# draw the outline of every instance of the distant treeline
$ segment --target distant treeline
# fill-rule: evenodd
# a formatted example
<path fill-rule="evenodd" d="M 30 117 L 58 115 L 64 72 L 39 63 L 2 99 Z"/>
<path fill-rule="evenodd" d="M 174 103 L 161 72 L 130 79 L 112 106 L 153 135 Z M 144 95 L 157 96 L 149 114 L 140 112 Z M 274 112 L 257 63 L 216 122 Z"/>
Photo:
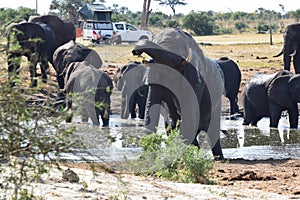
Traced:
<path fill-rule="evenodd" d="M 149 29 L 154 28 L 179 27 L 190 30 L 191 34 L 200 35 L 229 34 L 241 32 L 249 32 L 266 33 L 271 29 L 275 32 L 282 32 L 288 22 L 289 23 L 298 22 L 300 18 L 300 9 L 284 13 L 258 8 L 255 12 L 251 13 L 243 12 L 228 12 L 224 13 L 211 11 L 204 12 L 200 11 L 191 11 L 188 15 L 178 14 L 174 16 L 167 15 L 161 12 L 151 12 L 148 19 L 148 23 Z M 36 11 L 35 9 L 21 7 L 17 9 L 3 8 L 0 9 L 0 28 L 2 32 L 9 23 L 14 22 L 19 22 L 23 20 L 28 20 L 29 16 L 35 15 Z M 126 21 L 137 26 L 141 25 L 141 20 L 142 12 L 133 12 L 124 7 L 119 8 L 117 7 L 113 7 L 112 21 Z M 62 17 L 66 17 L 66 13 L 58 12 L 60 13 L 56 13 L 51 9 L 50 14 L 56 14 Z"/>

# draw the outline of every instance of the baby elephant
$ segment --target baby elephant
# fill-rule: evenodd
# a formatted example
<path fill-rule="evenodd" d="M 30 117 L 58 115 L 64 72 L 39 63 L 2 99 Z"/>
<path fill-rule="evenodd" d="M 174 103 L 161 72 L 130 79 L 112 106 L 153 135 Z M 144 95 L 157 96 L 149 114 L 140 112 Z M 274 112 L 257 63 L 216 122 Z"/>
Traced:
<path fill-rule="evenodd" d="M 243 93 L 244 115 L 244 120 L 243 124 L 248 125 L 250 124 L 256 126 L 258 121 L 264 117 L 270 117 L 270 127 L 278 128 L 278 123 L 281 116 L 282 111 L 288 110 L 289 118 L 290 128 L 298 128 L 298 117 L 299 113 L 298 109 L 297 102 L 300 102 L 300 75 L 294 75 L 288 71 L 284 70 L 278 72 L 274 74 L 269 75 L 261 73 L 257 74 L 250 78 L 246 84 L 245 89 Z"/>
<path fill-rule="evenodd" d="M 122 92 L 121 114 L 121 118 L 127 119 L 130 112 L 131 118 L 137 118 L 136 111 L 136 106 L 138 109 L 138 116 L 140 119 L 144 119 L 146 102 L 147 98 L 148 91 L 148 87 L 145 83 L 146 66 L 138 62 L 129 62 L 128 64 L 124 65 L 115 72 L 114 81 L 117 89 Z"/>
<path fill-rule="evenodd" d="M 79 112 L 82 116 L 82 121 L 88 122 L 88 118 L 92 119 L 93 125 L 100 126 L 99 115 L 101 115 L 103 126 L 109 126 L 110 102 L 110 97 L 112 92 L 113 86 L 112 81 L 108 75 L 103 72 L 87 62 L 83 61 L 84 62 L 73 62 L 67 66 L 63 73 L 64 77 L 65 87 L 65 91 L 68 95 L 67 96 L 67 108 L 69 109 L 74 108 L 79 109 Z M 71 115 L 67 121 L 70 122 L 72 117 Z"/>

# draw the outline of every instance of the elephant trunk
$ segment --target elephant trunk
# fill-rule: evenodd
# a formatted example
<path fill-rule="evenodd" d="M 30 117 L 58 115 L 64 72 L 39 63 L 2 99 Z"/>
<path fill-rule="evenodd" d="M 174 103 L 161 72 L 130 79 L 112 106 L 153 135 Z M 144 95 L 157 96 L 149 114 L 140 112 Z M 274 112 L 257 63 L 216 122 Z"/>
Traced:
<path fill-rule="evenodd" d="M 122 93 L 121 108 L 121 119 L 128 119 L 129 115 L 129 102 L 130 98 L 126 95 L 123 95 Z"/>
<path fill-rule="evenodd" d="M 132 51 L 133 55 L 141 55 L 143 52 L 147 54 L 155 60 L 155 62 L 172 67 L 174 67 L 178 65 L 184 58 L 176 54 L 171 52 L 164 49 L 160 46 L 148 40 L 140 40 L 135 46 L 134 50 Z"/>

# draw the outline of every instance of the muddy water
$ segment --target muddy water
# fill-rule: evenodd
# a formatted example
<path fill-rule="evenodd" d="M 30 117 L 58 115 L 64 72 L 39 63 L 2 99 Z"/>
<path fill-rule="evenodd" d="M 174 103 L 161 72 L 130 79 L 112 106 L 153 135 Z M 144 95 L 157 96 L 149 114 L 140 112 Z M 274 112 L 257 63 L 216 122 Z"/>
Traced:
<path fill-rule="evenodd" d="M 288 128 L 289 125 L 288 118 L 284 117 L 280 120 L 278 129 L 269 129 L 269 118 L 264 118 L 259 122 L 257 127 L 245 126 L 242 125 L 243 119 L 239 118 L 236 120 L 229 120 L 225 117 L 222 117 L 221 128 L 229 133 L 228 136 L 221 134 L 221 141 L 225 158 L 237 159 L 238 158 L 251 159 L 271 159 L 300 158 L 300 130 L 293 130 Z M 102 127 L 97 127 L 91 126 L 91 123 L 86 124 L 76 123 L 76 135 L 86 146 L 86 150 L 80 149 L 76 149 L 76 156 L 68 154 L 64 155 L 64 159 L 79 160 L 81 156 L 87 159 L 99 161 L 120 161 L 126 159 L 133 159 L 137 157 L 141 149 L 138 145 L 138 139 L 144 136 L 143 121 L 130 119 L 126 120 L 121 120 L 119 115 L 112 115 L 110 121 L 110 126 L 106 128 Z M 164 132 L 162 120 L 160 122 L 160 132 Z M 204 149 L 208 150 L 208 146 L 206 142 L 202 143 Z M 205 135 L 200 136 L 200 141 L 205 140 Z"/>

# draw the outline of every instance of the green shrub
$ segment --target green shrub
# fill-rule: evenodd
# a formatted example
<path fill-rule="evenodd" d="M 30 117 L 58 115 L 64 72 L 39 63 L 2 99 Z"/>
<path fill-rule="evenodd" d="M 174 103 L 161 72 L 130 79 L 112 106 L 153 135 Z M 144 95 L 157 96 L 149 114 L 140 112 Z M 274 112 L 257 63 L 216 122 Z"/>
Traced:
<path fill-rule="evenodd" d="M 172 130 L 166 138 L 164 135 L 155 133 L 144 137 L 140 139 L 140 144 L 143 149 L 140 156 L 137 160 L 132 161 L 128 161 L 128 164 L 126 166 L 126 170 L 130 170 L 138 174 L 146 174 L 169 179 L 175 181 L 183 182 L 206 183 L 208 182 L 208 172 L 213 169 L 213 159 L 212 157 L 196 147 L 185 143 L 176 130 Z"/>
<path fill-rule="evenodd" d="M 65 117 L 65 113 L 58 108 L 54 106 L 53 102 L 46 98 L 40 102 L 36 99 L 34 94 L 39 94 L 39 88 L 21 88 L 20 84 L 12 88 L 6 83 L 2 83 L 0 90 L 0 164 L 0 183 L 0 199 L 34 199 L 34 188 L 28 189 L 31 183 L 40 179 L 41 175 L 48 172 L 53 167 L 59 167 L 59 160 L 61 152 L 72 152 L 72 148 L 81 144 L 73 138 L 73 127 L 63 125 Z M 21 82 L 20 78 L 17 82 Z"/>

